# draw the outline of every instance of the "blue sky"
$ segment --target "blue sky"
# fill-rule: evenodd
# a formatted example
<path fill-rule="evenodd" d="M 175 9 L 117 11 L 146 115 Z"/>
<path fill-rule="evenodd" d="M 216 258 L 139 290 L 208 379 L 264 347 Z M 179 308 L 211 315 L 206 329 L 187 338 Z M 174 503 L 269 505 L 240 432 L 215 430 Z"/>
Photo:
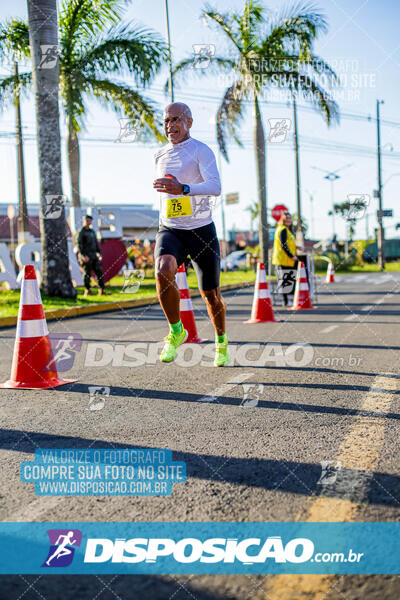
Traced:
<path fill-rule="evenodd" d="M 335 170 L 349 164 L 335 185 L 335 202 L 346 200 L 347 194 L 369 194 L 371 198 L 368 211 L 370 232 L 376 224 L 376 200 L 371 195 L 376 186 L 376 123 L 356 116 L 375 116 L 377 98 L 385 100 L 381 110 L 382 123 L 382 145 L 386 145 L 383 157 L 383 181 L 390 179 L 384 187 L 384 208 L 394 208 L 395 218 L 385 220 L 388 238 L 395 235 L 394 224 L 400 221 L 398 194 L 400 182 L 400 117 L 398 106 L 400 87 L 400 43 L 398 32 L 400 5 L 394 0 L 322 0 L 316 4 L 327 15 L 330 31 L 317 41 L 315 51 L 332 65 L 345 83 L 337 92 L 339 106 L 343 114 L 339 125 L 328 129 L 318 113 L 300 105 L 298 114 L 301 150 L 301 181 L 304 215 L 311 227 L 311 211 L 310 192 L 313 196 L 313 235 L 319 238 L 330 236 L 332 230 L 331 219 L 327 215 L 330 205 L 330 185 L 324 178 L 324 173 L 313 168 Z M 147 203 L 158 207 L 158 198 L 152 189 L 154 148 L 115 143 L 119 133 L 118 117 L 112 112 L 104 110 L 94 101 L 89 103 L 86 131 L 81 146 L 81 196 L 95 200 L 96 204 L 125 203 Z M 230 164 L 222 162 L 223 192 L 240 192 L 240 204 L 228 208 L 226 218 L 228 227 L 249 228 L 249 215 L 244 209 L 257 198 L 254 153 L 252 145 L 253 124 L 250 106 L 240 131 L 246 147 L 240 149 L 232 143 L 229 148 Z M 215 44 L 217 53 L 223 53 L 227 48 L 225 40 L 215 28 L 206 27 L 199 17 L 204 3 L 197 0 L 170 0 L 169 5 L 173 58 L 175 62 L 192 53 L 192 44 Z M 211 77 L 196 78 L 191 77 L 176 90 L 176 99 L 190 104 L 194 117 L 193 136 L 208 143 L 216 150 L 213 120 L 220 99 L 226 86 L 221 78 Z M 295 210 L 295 178 L 292 130 L 283 144 L 269 144 L 267 156 L 268 206 L 282 203 Z M 0 202 L 8 203 L 17 201 L 15 145 L 12 139 L 0 136 L 0 176 L 2 183 Z M 133 0 L 127 7 L 125 21 L 133 20 L 165 35 L 164 0 Z M 25 156 L 28 202 L 37 203 L 39 198 L 38 166 L 35 142 L 26 141 Z M 265 130 L 269 133 L 268 119 L 292 118 L 291 109 L 284 100 L 268 95 L 262 105 Z M 2 21 L 15 16 L 26 18 L 26 0 L 1 0 L 0 15 Z M 163 105 L 168 101 L 162 90 L 168 73 L 165 67 L 145 94 Z M 35 133 L 33 98 L 23 101 L 22 112 L 25 133 Z M 0 117 L 0 134 L 13 131 L 14 115 L 12 110 L 6 110 Z M 229 3 L 217 0 L 210 3 L 219 10 L 240 9 L 244 1 L 233 0 Z M 69 196 L 69 180 L 64 151 L 63 171 L 64 193 Z M 339 238 L 345 235 L 345 221 L 336 216 L 336 227 Z M 356 235 L 365 237 L 366 224 L 364 219 L 358 223 Z M 282 2 L 274 0 L 264 4 L 273 11 L 282 6 Z M 215 220 L 220 232 L 220 211 L 217 207 Z M 65 133 L 65 125 L 62 117 L 60 130 Z M 109 142 L 89 141 L 102 139 Z"/>

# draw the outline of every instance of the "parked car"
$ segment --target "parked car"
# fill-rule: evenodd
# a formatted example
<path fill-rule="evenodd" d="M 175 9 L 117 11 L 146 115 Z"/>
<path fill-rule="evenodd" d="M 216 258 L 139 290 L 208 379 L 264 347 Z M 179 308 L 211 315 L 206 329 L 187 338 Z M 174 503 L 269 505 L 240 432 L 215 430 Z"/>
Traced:
<path fill-rule="evenodd" d="M 246 263 L 246 257 L 247 251 L 239 250 L 240 251 L 235 251 L 226 256 L 226 258 L 221 260 L 221 270 L 225 270 L 225 265 L 227 271 L 231 271 L 238 270 L 240 266 L 244 266 Z"/>

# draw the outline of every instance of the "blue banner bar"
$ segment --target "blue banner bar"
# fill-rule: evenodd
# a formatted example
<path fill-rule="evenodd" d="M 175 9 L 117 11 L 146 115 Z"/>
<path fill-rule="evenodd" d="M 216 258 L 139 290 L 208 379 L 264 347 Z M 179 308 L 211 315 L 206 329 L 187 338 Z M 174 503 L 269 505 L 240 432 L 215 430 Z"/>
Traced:
<path fill-rule="evenodd" d="M 133 574 L 279 574 L 398 574 L 400 570 L 400 523 L 209 523 L 94 523 L 90 522 L 72 523 L 4 523 L 0 524 L 0 574 Z"/>

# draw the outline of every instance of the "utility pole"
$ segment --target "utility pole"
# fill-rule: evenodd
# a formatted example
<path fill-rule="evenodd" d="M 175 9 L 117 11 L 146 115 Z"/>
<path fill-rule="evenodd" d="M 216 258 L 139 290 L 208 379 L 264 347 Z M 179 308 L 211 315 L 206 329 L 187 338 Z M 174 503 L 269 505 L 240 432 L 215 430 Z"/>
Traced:
<path fill-rule="evenodd" d="M 173 73 L 172 68 L 172 58 L 171 47 L 170 34 L 169 19 L 168 4 L 168 0 L 165 0 L 166 22 L 167 39 L 168 47 L 168 51 L 169 73 L 169 87 L 170 101 L 174 103 Z"/>
<path fill-rule="evenodd" d="M 382 272 L 385 268 L 385 243 L 382 212 L 382 186 L 381 159 L 381 147 L 380 124 L 380 104 L 384 104 L 384 100 L 377 100 L 377 159 L 378 199 L 378 257 L 379 267 Z"/>
<path fill-rule="evenodd" d="M 299 153 L 298 135 L 296 102 L 294 93 L 292 93 L 293 105 L 294 131 L 295 164 L 296 166 L 296 182 L 297 204 L 297 219 L 296 242 L 300 247 L 304 247 L 304 238 L 302 226 L 301 209 L 301 195 L 300 176 Z"/>

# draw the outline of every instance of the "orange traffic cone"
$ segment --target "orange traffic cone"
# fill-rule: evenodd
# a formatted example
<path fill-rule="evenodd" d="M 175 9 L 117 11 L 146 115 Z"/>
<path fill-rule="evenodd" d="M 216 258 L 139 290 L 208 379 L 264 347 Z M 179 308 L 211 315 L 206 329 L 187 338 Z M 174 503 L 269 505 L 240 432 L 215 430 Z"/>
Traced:
<path fill-rule="evenodd" d="M 328 266 L 326 278 L 325 282 L 326 284 L 335 282 L 334 273 L 334 266 L 333 262 L 329 261 Z"/>
<path fill-rule="evenodd" d="M 307 279 L 304 262 L 299 262 L 297 276 L 293 305 L 290 309 L 293 310 L 314 309 L 313 308 Z"/>
<path fill-rule="evenodd" d="M 258 263 L 252 310 L 250 319 L 243 323 L 247 323 L 276 322 L 273 309 L 264 266 L 262 262 Z"/>
<path fill-rule="evenodd" d="M 58 377 L 51 345 L 48 335 L 48 330 L 35 271 L 34 265 L 26 265 L 24 269 L 24 277 L 22 281 L 16 336 L 10 379 L 4 383 L 0 387 L 15 389 L 21 388 L 30 389 L 46 389 L 69 383 L 77 380 L 65 380 Z"/>
<path fill-rule="evenodd" d="M 185 343 L 200 343 L 205 341 L 198 336 L 191 299 L 187 279 L 184 262 L 182 264 L 178 269 L 176 276 L 176 282 L 180 292 L 180 315 L 183 326 L 188 332 L 188 337 Z"/>

